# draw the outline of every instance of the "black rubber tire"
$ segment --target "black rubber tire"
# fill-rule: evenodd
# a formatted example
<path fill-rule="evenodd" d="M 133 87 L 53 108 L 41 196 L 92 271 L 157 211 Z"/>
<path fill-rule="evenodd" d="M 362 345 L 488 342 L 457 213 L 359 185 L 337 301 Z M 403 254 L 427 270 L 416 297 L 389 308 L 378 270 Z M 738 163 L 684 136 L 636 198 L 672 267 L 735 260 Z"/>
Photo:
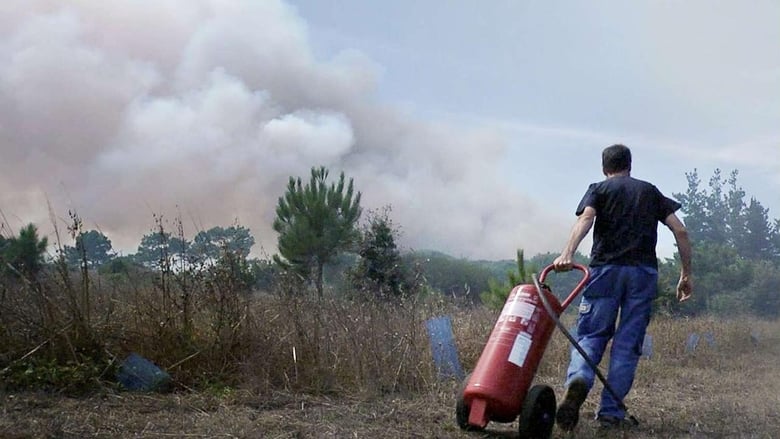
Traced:
<path fill-rule="evenodd" d="M 459 427 L 465 431 L 480 431 L 484 429 L 468 424 L 468 420 L 470 412 L 470 406 L 466 405 L 463 398 L 466 387 L 470 378 L 471 374 L 467 374 L 458 391 L 456 407 L 456 420 Z"/>
<path fill-rule="evenodd" d="M 524 401 L 519 418 L 519 439 L 546 439 L 550 438 L 555 424 L 556 400 L 554 391 L 550 386 L 544 385 L 535 385 L 529 391 Z"/>

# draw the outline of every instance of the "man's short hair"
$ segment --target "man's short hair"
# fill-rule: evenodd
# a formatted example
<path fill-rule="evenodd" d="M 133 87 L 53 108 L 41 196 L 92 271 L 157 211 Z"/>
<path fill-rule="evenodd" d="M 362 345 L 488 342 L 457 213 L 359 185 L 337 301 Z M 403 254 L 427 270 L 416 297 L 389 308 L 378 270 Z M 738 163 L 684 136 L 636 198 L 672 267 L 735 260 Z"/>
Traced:
<path fill-rule="evenodd" d="M 614 144 L 604 149 L 602 153 L 602 166 L 605 174 L 618 172 L 631 170 L 631 152 L 629 148 L 621 144 Z"/>

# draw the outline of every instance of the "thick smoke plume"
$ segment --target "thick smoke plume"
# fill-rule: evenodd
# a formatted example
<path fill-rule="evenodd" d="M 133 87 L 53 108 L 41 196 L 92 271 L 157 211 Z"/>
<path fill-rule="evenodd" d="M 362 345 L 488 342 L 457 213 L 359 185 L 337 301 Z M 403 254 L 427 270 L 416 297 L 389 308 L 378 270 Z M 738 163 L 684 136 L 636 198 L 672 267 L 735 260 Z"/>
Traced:
<path fill-rule="evenodd" d="M 52 231 L 47 204 L 58 215 L 66 217 L 68 209 L 77 211 L 88 228 L 98 227 L 124 252 L 133 252 L 142 235 L 151 231 L 153 214 L 182 218 L 187 234 L 236 221 L 250 228 L 259 244 L 253 251 L 275 252 L 276 235 L 271 228 L 275 206 L 290 176 L 307 177 L 312 166 L 326 165 L 334 176 L 343 171 L 353 179 L 367 209 L 392 205 L 392 219 L 402 228 L 402 244 L 408 248 L 431 248 L 466 257 L 512 258 L 518 246 L 531 254 L 560 247 L 562 227 L 518 190 L 523 184 L 502 175 L 505 141 L 497 132 L 473 130 L 417 120 L 376 100 L 376 67 L 362 55 L 348 50 L 331 60 L 316 60 L 310 51 L 306 25 L 292 7 L 278 1 L 158 0 L 119 0 L 110 2 L 5 0 L 0 8 L 0 209 L 11 232 L 32 221 L 46 234 Z"/>

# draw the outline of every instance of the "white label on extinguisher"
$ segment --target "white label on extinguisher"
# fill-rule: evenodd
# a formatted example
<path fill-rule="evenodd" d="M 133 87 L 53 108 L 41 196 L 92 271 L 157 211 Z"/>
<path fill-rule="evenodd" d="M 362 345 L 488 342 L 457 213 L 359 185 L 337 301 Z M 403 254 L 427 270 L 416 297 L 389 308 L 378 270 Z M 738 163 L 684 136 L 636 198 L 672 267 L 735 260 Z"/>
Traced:
<path fill-rule="evenodd" d="M 511 306 L 507 311 L 507 315 L 520 317 L 523 320 L 530 320 L 535 310 L 535 306 L 531 303 L 523 301 L 514 301 Z"/>
<path fill-rule="evenodd" d="M 511 351 L 509 355 L 508 361 L 520 367 L 522 367 L 528 354 L 532 342 L 531 335 L 525 332 L 521 332 L 516 337 Z"/>

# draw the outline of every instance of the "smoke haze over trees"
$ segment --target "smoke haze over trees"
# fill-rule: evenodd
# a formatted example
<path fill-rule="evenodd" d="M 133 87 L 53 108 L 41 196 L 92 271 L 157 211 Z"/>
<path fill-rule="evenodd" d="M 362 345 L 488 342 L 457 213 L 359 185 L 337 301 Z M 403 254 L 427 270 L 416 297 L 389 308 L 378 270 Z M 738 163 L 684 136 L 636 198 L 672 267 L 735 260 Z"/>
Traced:
<path fill-rule="evenodd" d="M 329 60 L 316 60 L 310 50 L 306 25 L 290 6 L 280 1 L 213 2 L 181 0 L 155 1 L 79 2 L 9 1 L 0 5 L 0 148 L 0 204 L 6 216 L 36 223 L 47 236 L 51 231 L 47 202 L 55 212 L 77 211 L 110 237 L 115 251 L 134 252 L 138 237 L 149 229 L 152 213 L 180 217 L 190 233 L 238 220 L 252 231 L 260 247 L 273 252 L 276 238 L 272 230 L 275 202 L 289 175 L 300 175 L 318 163 L 350 175 L 361 188 L 367 209 L 392 204 L 397 221 L 405 226 L 404 244 L 418 248 L 435 248 L 464 257 L 511 257 L 519 240 L 530 253 L 557 247 L 568 225 L 555 220 L 495 173 L 502 163 L 506 140 L 492 131 L 473 130 L 421 121 L 375 101 L 378 68 L 359 54 L 348 52 Z M 536 233 L 540 228 L 561 233 Z"/>
<path fill-rule="evenodd" d="M 36 225 L 37 237 L 54 244 L 51 218 L 73 209 L 90 222 L 84 226 L 110 238 L 111 251 L 121 255 L 136 253 L 150 267 L 168 247 L 189 247 L 180 236 L 148 235 L 154 214 L 180 219 L 188 237 L 236 222 L 252 232 L 255 252 L 275 253 L 277 237 L 272 227 L 276 203 L 290 175 L 303 176 L 315 164 L 351 176 L 362 193 L 361 205 L 367 209 L 393 205 L 393 220 L 405 230 L 397 243 L 400 248 L 431 249 L 462 259 L 510 259 L 520 247 L 530 256 L 559 249 L 571 226 L 525 195 L 551 184 L 527 179 L 523 171 L 530 163 L 514 163 L 513 182 L 497 170 L 506 165 L 507 140 L 498 130 L 465 128 L 454 124 L 437 123 L 382 104 L 376 96 L 383 70 L 360 53 L 348 50 L 325 60 L 314 57 L 309 26 L 290 4 L 277 0 L 221 2 L 173 0 L 121 0 L 113 2 L 62 2 L 10 0 L 0 3 L 0 203 L 5 247 L 28 222 Z M 710 187 L 683 194 L 684 216 L 697 246 L 696 269 L 721 275 L 698 280 L 698 294 L 689 306 L 728 306 L 726 291 L 747 291 L 749 282 L 773 282 L 770 269 L 759 264 L 776 262 L 778 243 L 777 213 L 765 208 L 770 200 L 752 199 L 727 177 L 716 175 Z M 719 151 L 727 160 L 747 166 L 746 145 L 737 143 Z M 769 162 L 776 163 L 775 144 L 762 141 L 756 149 Z M 555 181 L 574 170 L 550 168 Z M 697 154 L 680 156 L 687 160 L 701 160 L 707 151 L 699 149 Z M 568 186 L 554 189 L 561 197 L 574 190 Z M 466 289 L 460 278 L 452 291 Z M 685 146 L 671 142 L 668 148 L 679 150 Z M 758 301 L 750 307 L 772 309 Z"/>

